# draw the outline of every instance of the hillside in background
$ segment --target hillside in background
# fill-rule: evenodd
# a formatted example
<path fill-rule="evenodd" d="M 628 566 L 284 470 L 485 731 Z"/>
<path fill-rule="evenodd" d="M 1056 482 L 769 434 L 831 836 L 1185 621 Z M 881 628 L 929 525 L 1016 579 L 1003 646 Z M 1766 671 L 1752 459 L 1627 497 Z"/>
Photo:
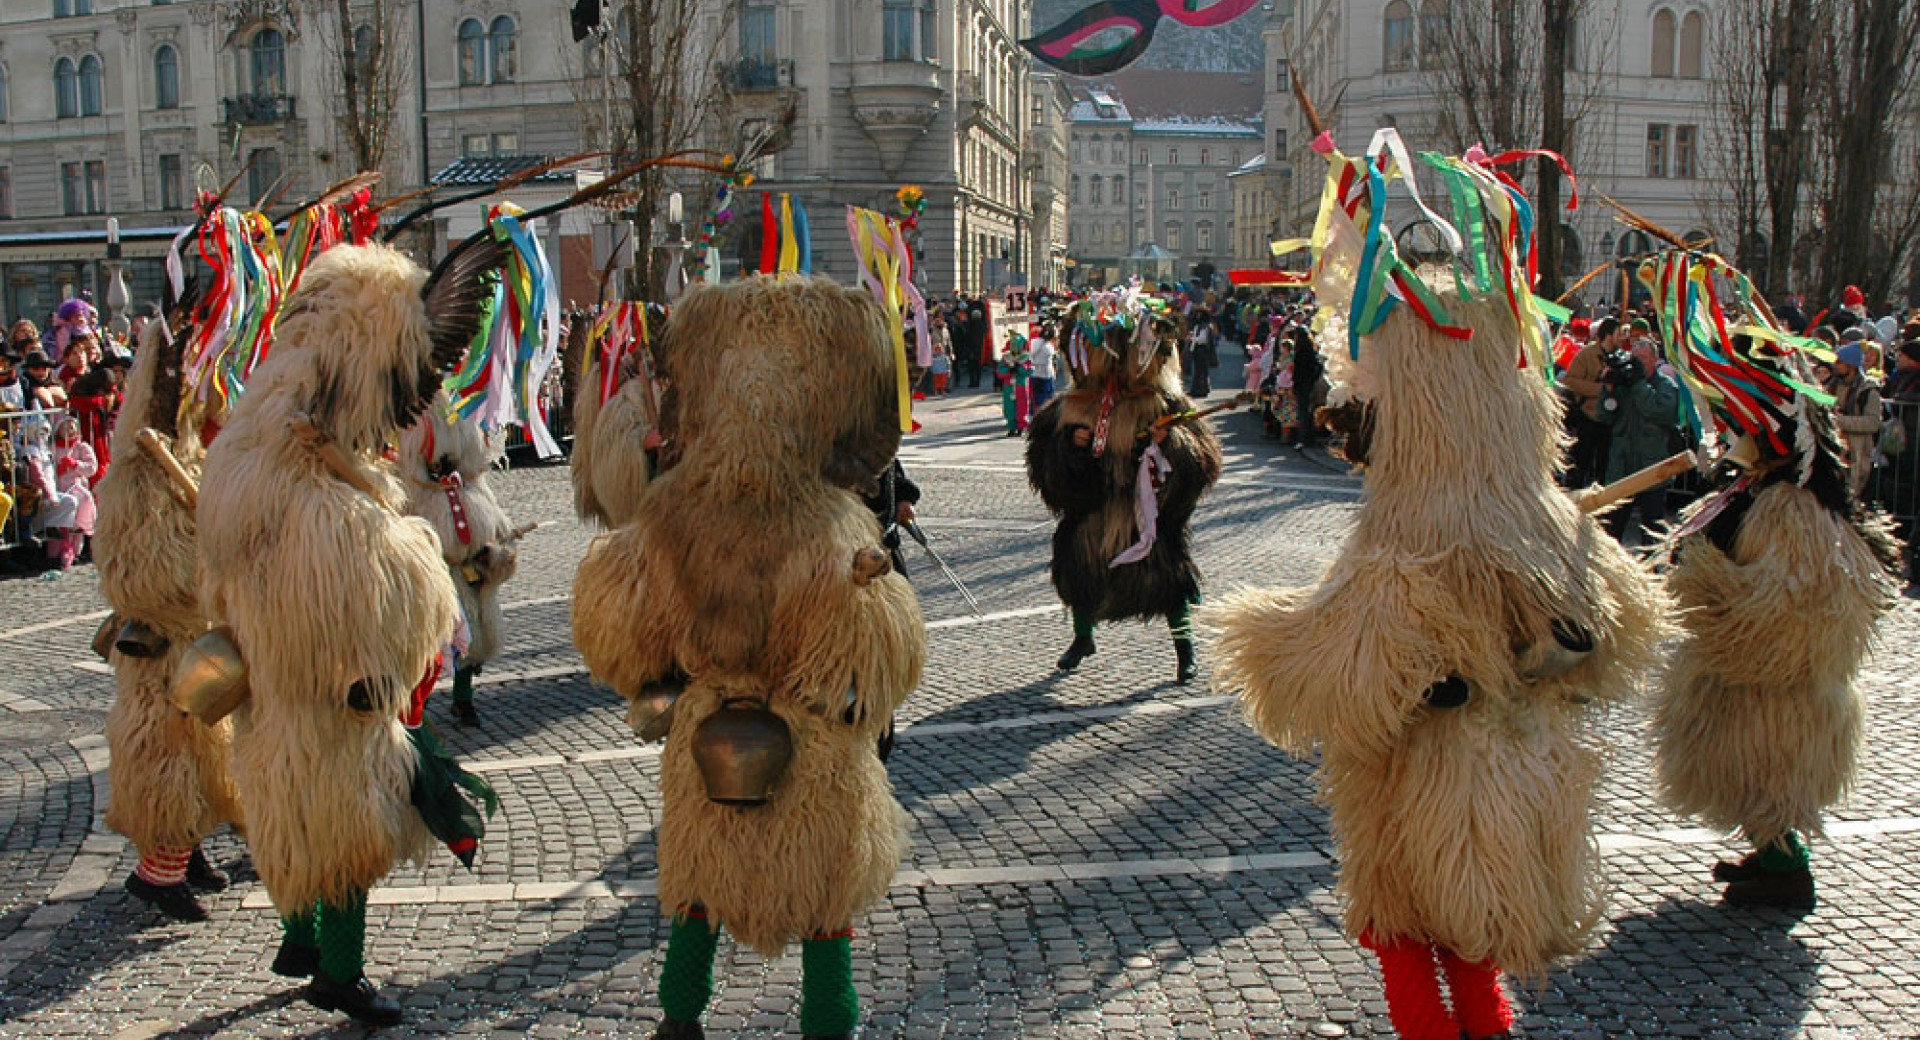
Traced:
<path fill-rule="evenodd" d="M 1153 42 L 1133 68 L 1217 72 L 1259 72 L 1264 65 L 1260 32 L 1266 16 L 1257 8 L 1228 25 L 1214 29 L 1192 29 L 1165 18 L 1158 23 Z M 1034 34 L 1052 28 L 1089 4 L 1091 0 L 1033 0 L 1031 24 Z"/>

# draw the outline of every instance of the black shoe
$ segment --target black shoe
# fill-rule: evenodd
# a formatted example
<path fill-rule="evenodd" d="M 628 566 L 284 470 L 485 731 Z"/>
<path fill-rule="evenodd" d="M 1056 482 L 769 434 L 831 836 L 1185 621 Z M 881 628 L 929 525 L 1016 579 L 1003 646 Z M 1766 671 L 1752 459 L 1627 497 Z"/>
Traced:
<path fill-rule="evenodd" d="M 1066 652 L 1057 662 L 1057 668 L 1062 671 L 1073 671 L 1087 657 L 1095 653 L 1097 648 L 1091 636 L 1076 636 Z"/>
<path fill-rule="evenodd" d="M 656 1030 L 652 1035 L 652 1040 L 704 1040 L 704 1032 L 698 1021 L 686 1022 L 663 1016 Z"/>
<path fill-rule="evenodd" d="M 463 726 L 474 726 L 479 724 L 480 718 L 474 705 L 470 702 L 461 702 L 455 701 L 452 706 L 452 715 L 456 722 Z"/>
<path fill-rule="evenodd" d="M 1197 675 L 1194 644 L 1191 639 L 1176 639 L 1174 643 L 1177 659 L 1176 683 L 1183 686 L 1189 684 Z"/>
<path fill-rule="evenodd" d="M 1712 876 L 1717 882 L 1730 883 L 1751 880 L 1760 876 L 1763 872 L 1759 864 L 1759 851 L 1752 851 L 1737 861 L 1718 861 L 1712 869 Z"/>
<path fill-rule="evenodd" d="M 224 891 L 230 885 L 230 878 L 213 864 L 200 847 L 195 846 L 187 865 L 186 880 L 189 886 L 202 891 L 215 892 Z"/>
<path fill-rule="evenodd" d="M 283 939 L 270 968 L 274 974 L 291 978 L 312 978 L 318 974 L 320 953 L 317 947 L 297 945 Z"/>
<path fill-rule="evenodd" d="M 1808 909 L 1815 905 L 1815 887 L 1810 868 L 1804 865 L 1788 872 L 1763 872 L 1756 877 L 1731 883 L 1724 891 L 1723 898 L 1729 904 L 1740 907 L 1771 907 Z"/>
<path fill-rule="evenodd" d="M 185 922 L 200 922 L 208 919 L 208 914 L 186 883 L 168 886 L 155 885 L 136 875 L 129 875 L 125 884 L 127 891 L 136 897 L 151 905 L 173 920 Z"/>
<path fill-rule="evenodd" d="M 334 982 L 321 973 L 316 973 L 305 989 L 305 998 L 311 1004 L 324 1010 L 340 1012 L 360 1023 L 372 1026 L 385 1026 L 398 1024 L 403 1018 L 402 1008 L 397 1002 L 385 996 L 362 974 L 347 984 Z"/>

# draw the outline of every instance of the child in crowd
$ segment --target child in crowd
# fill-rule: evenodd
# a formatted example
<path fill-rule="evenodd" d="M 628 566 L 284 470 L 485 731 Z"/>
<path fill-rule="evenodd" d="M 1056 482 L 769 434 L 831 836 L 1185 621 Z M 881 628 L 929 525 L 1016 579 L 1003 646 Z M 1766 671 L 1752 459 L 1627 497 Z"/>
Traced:
<path fill-rule="evenodd" d="M 947 337 L 935 335 L 933 340 L 930 370 L 932 383 L 931 393 L 933 397 L 947 397 L 952 363 Z"/>

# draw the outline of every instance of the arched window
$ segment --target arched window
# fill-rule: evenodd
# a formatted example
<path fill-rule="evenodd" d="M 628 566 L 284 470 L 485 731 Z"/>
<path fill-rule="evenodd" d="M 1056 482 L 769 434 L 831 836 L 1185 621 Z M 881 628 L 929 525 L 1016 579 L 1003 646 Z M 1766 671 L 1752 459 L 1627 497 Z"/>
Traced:
<path fill-rule="evenodd" d="M 265 196 L 277 186 L 282 176 L 282 162 L 280 152 L 274 148 L 254 149 L 250 154 L 248 170 L 249 192 L 252 201 L 256 206 L 265 201 Z"/>
<path fill-rule="evenodd" d="M 1447 22 L 1450 12 L 1449 0 L 1425 0 L 1420 9 L 1419 36 L 1420 67 L 1429 69 L 1438 68 L 1443 64 L 1448 32 Z"/>
<path fill-rule="evenodd" d="M 0 66 L 0 123 L 6 122 L 8 118 L 8 83 L 6 69 Z"/>
<path fill-rule="evenodd" d="M 179 64 L 177 51 L 171 45 L 163 45 L 154 54 L 154 67 L 156 108 L 173 109 L 179 107 Z"/>
<path fill-rule="evenodd" d="M 488 36 L 488 54 L 489 74 L 488 83 L 512 83 L 516 74 L 517 26 L 513 18 L 503 15 L 492 20 Z"/>
<path fill-rule="evenodd" d="M 1076 174 L 1071 177 L 1071 201 L 1077 205 L 1082 201 L 1081 184 L 1081 180 L 1080 175 Z"/>
<path fill-rule="evenodd" d="M 1104 203 L 1102 186 L 1103 182 L 1100 178 L 1095 177 L 1091 179 L 1089 186 L 1090 193 L 1089 198 L 1089 204 L 1094 205 L 1100 205 Z"/>
<path fill-rule="evenodd" d="M 253 94 L 260 97 L 278 97 L 286 94 L 285 55 L 285 38 L 279 31 L 271 28 L 264 28 L 254 34 L 249 48 L 250 60 L 250 80 Z"/>
<path fill-rule="evenodd" d="M 485 82 L 486 33 L 481 23 L 475 19 L 466 19 L 459 24 L 457 41 L 459 85 L 464 86 L 480 85 Z"/>
<path fill-rule="evenodd" d="M 57 117 L 64 118 L 76 117 L 79 113 L 79 105 L 78 80 L 74 64 L 70 59 L 63 57 L 56 62 L 55 71 L 56 103 Z"/>
<path fill-rule="evenodd" d="M 1111 236 L 1113 244 L 1117 246 L 1121 245 L 1124 241 L 1125 237 L 1125 227 L 1123 223 L 1119 221 L 1114 221 L 1111 225 Z"/>
<path fill-rule="evenodd" d="M 1112 145 L 1111 152 L 1111 161 L 1116 164 L 1124 163 L 1125 159 L 1124 145 L 1121 139 L 1116 136 Z"/>
<path fill-rule="evenodd" d="M 1384 71 L 1389 72 L 1407 71 L 1413 67 L 1416 51 L 1415 25 L 1412 6 L 1405 0 L 1394 0 L 1385 8 L 1384 21 Z"/>
<path fill-rule="evenodd" d="M 370 79 L 374 70 L 378 67 L 379 55 L 379 39 L 371 25 L 363 24 L 353 30 L 353 58 L 356 68 L 357 77 L 363 81 Z"/>
<path fill-rule="evenodd" d="M 1651 55 L 1651 76 L 1665 78 L 1674 76 L 1676 41 L 1676 20 L 1671 10 L 1662 9 L 1654 16 Z"/>
<path fill-rule="evenodd" d="M 80 113 L 86 116 L 96 116 L 101 114 L 104 91 L 102 64 L 98 57 L 90 54 L 83 57 L 79 65 L 79 75 Z"/>
<path fill-rule="evenodd" d="M 1111 178 L 1112 196 L 1113 200 L 1117 203 L 1123 203 L 1125 199 L 1125 180 L 1124 176 L 1116 175 Z"/>
<path fill-rule="evenodd" d="M 1562 277 L 1570 281 L 1576 280 L 1586 273 L 1587 266 L 1584 259 L 1584 252 L 1576 228 L 1563 222 L 1559 225 Z"/>
<path fill-rule="evenodd" d="M 1677 76 L 1684 79 L 1700 79 L 1703 74 L 1703 40 L 1705 28 L 1703 15 L 1698 11 L 1687 14 L 1681 22 L 1679 38 Z"/>

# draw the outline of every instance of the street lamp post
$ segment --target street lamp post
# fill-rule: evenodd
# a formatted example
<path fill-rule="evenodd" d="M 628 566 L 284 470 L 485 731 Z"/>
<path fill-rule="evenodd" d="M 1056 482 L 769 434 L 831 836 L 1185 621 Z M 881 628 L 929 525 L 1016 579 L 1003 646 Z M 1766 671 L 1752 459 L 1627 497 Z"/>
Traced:
<path fill-rule="evenodd" d="M 123 276 L 122 251 L 120 239 L 120 227 L 118 219 L 110 217 L 107 221 L 107 246 L 106 263 L 108 278 L 104 299 L 108 314 L 107 327 L 116 335 L 124 337 L 130 332 L 130 323 L 125 313 L 130 301 L 130 293 Z"/>
<path fill-rule="evenodd" d="M 689 244 L 685 237 L 683 198 L 681 193 L 673 192 L 668 197 L 668 217 L 665 239 L 662 244 L 668 255 L 668 264 L 663 281 L 663 291 L 669 302 L 675 301 L 683 291 L 682 268 L 684 254 Z"/>

